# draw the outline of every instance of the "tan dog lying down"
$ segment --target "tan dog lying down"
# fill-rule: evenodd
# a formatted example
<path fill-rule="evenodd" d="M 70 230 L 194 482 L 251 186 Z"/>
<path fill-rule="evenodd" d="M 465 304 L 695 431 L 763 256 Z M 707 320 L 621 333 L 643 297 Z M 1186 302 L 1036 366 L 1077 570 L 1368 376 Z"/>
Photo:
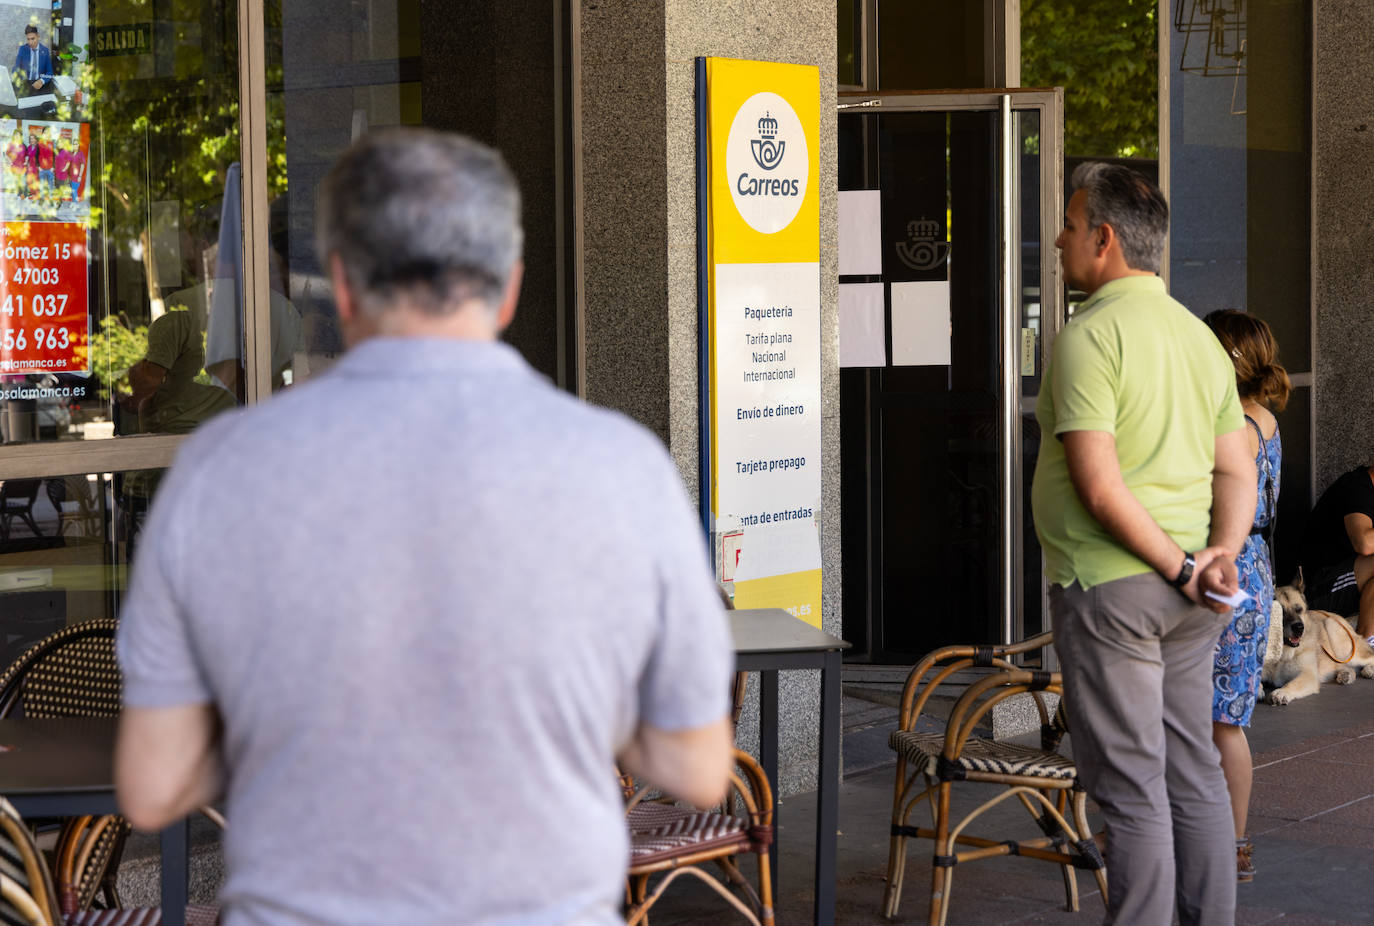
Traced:
<path fill-rule="evenodd" d="M 1300 585 L 1279 587 L 1275 592 L 1275 611 L 1281 610 L 1280 645 L 1277 660 L 1266 659 L 1262 675 L 1263 684 L 1274 687 L 1267 699 L 1277 706 L 1316 693 L 1322 683 L 1334 680 L 1339 684 L 1351 684 L 1357 670 L 1363 678 L 1374 678 L 1374 649 L 1354 631 L 1349 622 L 1334 613 L 1323 611 L 1309 611 Z M 1274 648 L 1274 628 L 1271 622 L 1270 651 Z"/>

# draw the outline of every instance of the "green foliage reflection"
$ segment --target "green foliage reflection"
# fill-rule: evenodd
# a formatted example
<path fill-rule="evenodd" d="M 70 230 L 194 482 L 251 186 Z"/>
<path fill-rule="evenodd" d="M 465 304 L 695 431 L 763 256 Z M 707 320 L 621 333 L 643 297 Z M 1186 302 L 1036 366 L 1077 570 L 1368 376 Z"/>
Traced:
<path fill-rule="evenodd" d="M 1022 85 L 1037 87 L 1063 86 L 1065 93 L 1065 155 L 1071 157 L 1158 158 L 1158 53 L 1157 16 L 1158 0 L 1023 0 L 1021 8 Z"/>

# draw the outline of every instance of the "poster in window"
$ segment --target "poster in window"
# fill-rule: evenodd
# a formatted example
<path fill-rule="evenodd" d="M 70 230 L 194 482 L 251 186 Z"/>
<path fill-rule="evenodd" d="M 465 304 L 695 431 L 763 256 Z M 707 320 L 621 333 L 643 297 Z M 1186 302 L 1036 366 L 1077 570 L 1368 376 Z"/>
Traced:
<path fill-rule="evenodd" d="M 89 176 L 89 124 L 0 117 L 0 137 L 5 138 L 0 219 L 0 374 L 74 373 L 87 371 L 88 317 L 87 226 L 90 217 Z"/>
<path fill-rule="evenodd" d="M 5 0 L 0 3 L 0 65 L 6 66 L 5 79 L 0 81 L 0 253 L 0 376 L 28 377 L 83 372 L 89 371 L 88 235 L 91 219 L 89 94 L 84 90 L 84 47 L 90 36 L 84 7 L 48 0 Z"/>

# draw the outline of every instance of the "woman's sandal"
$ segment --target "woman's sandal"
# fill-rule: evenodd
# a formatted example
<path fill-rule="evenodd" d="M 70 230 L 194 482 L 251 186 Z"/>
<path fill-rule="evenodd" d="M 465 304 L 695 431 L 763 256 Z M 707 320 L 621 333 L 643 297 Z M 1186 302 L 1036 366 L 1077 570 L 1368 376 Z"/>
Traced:
<path fill-rule="evenodd" d="M 1242 883 L 1252 881 L 1256 870 L 1252 861 L 1252 853 L 1253 847 L 1251 839 L 1247 836 L 1236 840 L 1237 868 L 1237 880 Z"/>

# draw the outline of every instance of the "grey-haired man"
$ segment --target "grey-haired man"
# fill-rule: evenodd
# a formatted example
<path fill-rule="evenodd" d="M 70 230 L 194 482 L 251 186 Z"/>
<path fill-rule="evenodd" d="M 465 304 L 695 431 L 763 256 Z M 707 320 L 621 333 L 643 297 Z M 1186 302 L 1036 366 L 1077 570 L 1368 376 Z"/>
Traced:
<path fill-rule="evenodd" d="M 364 137 L 336 164 L 320 189 L 319 241 L 350 350 L 330 371 L 257 408 L 220 416 L 189 438 L 153 504 L 119 633 L 126 705 L 116 758 L 120 803 L 135 826 L 154 830 L 224 791 L 227 801 L 225 924 L 618 923 L 628 845 L 613 760 L 700 805 L 722 797 L 731 764 L 727 700 L 733 653 L 701 537 L 671 460 L 647 430 L 555 390 L 496 337 L 513 315 L 520 278 L 520 201 L 513 177 L 496 152 L 461 137 L 411 128 Z"/>
<path fill-rule="evenodd" d="M 1064 227 L 1056 242 L 1067 281 L 1089 296 L 1057 339 L 1036 410 L 1044 438 L 1034 479 L 1033 510 L 1044 553 L 1057 651 L 1061 659 L 1076 762 L 1088 791 L 1101 806 L 1108 837 L 1108 922 L 1145 926 L 1168 926 L 1176 911 L 1183 926 L 1234 922 L 1236 873 L 1233 819 L 1211 727 L 1212 655 L 1230 609 L 1206 594 L 1231 595 L 1239 589 L 1234 558 L 1249 533 L 1256 497 L 1256 469 L 1249 453 L 1230 360 L 1206 326 L 1166 293 L 1158 272 L 1168 221 L 1168 207 L 1156 185 L 1120 165 L 1086 164 L 1076 169 Z"/>

